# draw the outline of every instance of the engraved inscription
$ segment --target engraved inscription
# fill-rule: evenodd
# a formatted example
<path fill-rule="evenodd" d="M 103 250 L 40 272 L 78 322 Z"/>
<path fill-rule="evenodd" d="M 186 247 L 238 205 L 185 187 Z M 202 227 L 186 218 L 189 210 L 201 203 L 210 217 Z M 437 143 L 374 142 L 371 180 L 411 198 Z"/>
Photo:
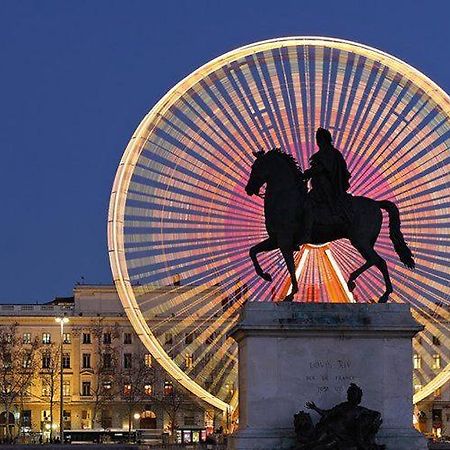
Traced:
<path fill-rule="evenodd" d="M 323 394 L 332 391 L 336 393 L 341 394 L 345 392 L 349 384 L 355 381 L 357 377 L 350 372 L 352 369 L 352 363 L 350 359 L 346 359 L 319 359 L 307 361 L 309 372 L 305 377 L 306 382 L 307 382 L 317 386 L 315 387 L 317 394 Z"/>

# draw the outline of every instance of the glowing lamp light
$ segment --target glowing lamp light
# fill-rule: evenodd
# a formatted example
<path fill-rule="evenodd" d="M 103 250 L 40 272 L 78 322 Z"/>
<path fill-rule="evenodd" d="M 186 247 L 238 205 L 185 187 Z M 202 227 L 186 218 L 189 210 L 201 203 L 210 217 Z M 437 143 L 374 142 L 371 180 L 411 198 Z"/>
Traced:
<path fill-rule="evenodd" d="M 140 419 L 140 414 L 139 413 L 135 413 L 134 415 L 134 419 L 136 420 Z"/>
<path fill-rule="evenodd" d="M 61 325 L 61 323 L 65 324 L 69 322 L 69 319 L 66 317 L 57 317 L 56 319 L 55 317 L 55 322 L 60 323 Z"/>

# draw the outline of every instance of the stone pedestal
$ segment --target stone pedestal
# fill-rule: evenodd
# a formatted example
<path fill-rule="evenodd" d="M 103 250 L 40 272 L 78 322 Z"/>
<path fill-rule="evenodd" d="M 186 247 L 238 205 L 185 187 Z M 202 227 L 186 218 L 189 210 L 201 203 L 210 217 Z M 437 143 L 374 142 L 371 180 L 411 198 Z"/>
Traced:
<path fill-rule="evenodd" d="M 300 410 L 305 410 L 306 401 L 314 401 L 321 409 L 328 409 L 345 400 L 348 386 L 353 382 L 363 389 L 362 406 L 382 412 L 383 424 L 378 435 L 378 442 L 386 444 L 388 450 L 422 450 L 427 448 L 426 440 L 412 428 L 413 409 L 412 400 L 412 337 L 423 328 L 413 320 L 408 305 L 392 304 L 331 304 L 251 302 L 244 306 L 238 325 L 232 330 L 231 335 L 239 344 L 239 431 L 229 437 L 229 450 L 267 450 L 291 448 L 294 442 L 293 415 Z M 317 413 L 310 411 L 314 422 L 318 420 Z"/>

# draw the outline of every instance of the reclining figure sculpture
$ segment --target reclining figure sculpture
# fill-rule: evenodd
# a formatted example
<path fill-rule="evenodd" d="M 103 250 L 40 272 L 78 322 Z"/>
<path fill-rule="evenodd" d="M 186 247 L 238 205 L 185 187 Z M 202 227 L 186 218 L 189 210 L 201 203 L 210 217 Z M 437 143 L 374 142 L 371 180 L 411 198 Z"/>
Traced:
<path fill-rule="evenodd" d="M 297 441 L 296 450 L 384 450 L 385 446 L 376 444 L 375 437 L 382 423 L 381 413 L 360 406 L 363 391 L 356 385 L 352 383 L 347 392 L 347 401 L 339 404 L 329 410 L 323 410 L 319 408 L 312 402 L 307 402 L 306 407 L 317 412 L 321 417 L 318 423 L 314 426 L 309 413 L 302 411 L 294 415 L 294 424 Z"/>

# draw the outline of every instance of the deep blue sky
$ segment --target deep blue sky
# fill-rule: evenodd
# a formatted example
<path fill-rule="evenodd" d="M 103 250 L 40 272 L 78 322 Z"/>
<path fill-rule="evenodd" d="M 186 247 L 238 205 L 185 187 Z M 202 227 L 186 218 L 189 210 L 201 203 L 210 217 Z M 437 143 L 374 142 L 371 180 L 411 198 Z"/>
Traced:
<path fill-rule="evenodd" d="M 106 218 L 110 191 L 116 168 L 127 141 L 143 116 L 171 86 L 202 64 L 229 50 L 254 41 L 289 35 L 320 35 L 344 38 L 374 46 L 403 59 L 428 75 L 449 93 L 450 84 L 449 1 L 417 0 L 362 1 L 272 0 L 241 1 L 155 0 L 90 1 L 2 0 L 0 4 L 0 47 L 1 61 L 0 132 L 2 212 L 0 224 L 0 302 L 46 301 L 57 295 L 70 295 L 74 284 L 82 275 L 88 283 L 111 282 L 106 240 Z"/>

